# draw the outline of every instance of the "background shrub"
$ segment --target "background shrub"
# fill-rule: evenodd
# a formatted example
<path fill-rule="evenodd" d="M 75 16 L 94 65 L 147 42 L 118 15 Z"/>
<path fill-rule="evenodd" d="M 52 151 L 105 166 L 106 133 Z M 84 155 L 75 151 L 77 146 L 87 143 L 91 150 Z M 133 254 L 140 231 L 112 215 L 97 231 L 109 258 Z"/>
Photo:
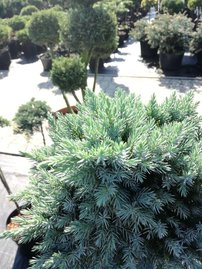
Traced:
<path fill-rule="evenodd" d="M 11 125 L 10 124 L 9 120 L 8 120 L 5 118 L 1 116 L 0 117 L 0 127 L 3 127 Z"/>

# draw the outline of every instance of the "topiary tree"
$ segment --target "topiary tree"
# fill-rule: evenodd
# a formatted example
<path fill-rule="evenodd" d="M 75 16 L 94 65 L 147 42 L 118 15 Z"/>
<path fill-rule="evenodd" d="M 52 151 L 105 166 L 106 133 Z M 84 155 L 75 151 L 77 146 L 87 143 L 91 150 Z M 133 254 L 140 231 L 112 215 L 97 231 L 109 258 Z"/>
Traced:
<path fill-rule="evenodd" d="M 197 7 L 202 7 L 202 0 L 188 0 L 187 5 L 189 9 L 193 10 Z"/>
<path fill-rule="evenodd" d="M 36 6 L 32 5 L 28 5 L 28 6 L 22 8 L 20 14 L 20 16 L 27 16 L 28 14 L 28 16 L 33 14 L 34 13 L 38 12 L 39 10 Z"/>
<path fill-rule="evenodd" d="M 79 56 L 72 56 L 70 57 L 62 57 L 56 58 L 53 62 L 51 73 L 51 79 L 54 85 L 58 86 L 60 89 L 69 111 L 73 112 L 67 97 L 64 93 L 71 93 L 74 97 L 76 101 L 76 102 L 81 103 L 80 102 L 75 92 L 77 90 L 81 89 L 82 91 L 83 99 L 84 97 L 84 90 L 86 86 L 87 78 L 87 72 L 84 64 Z"/>
<path fill-rule="evenodd" d="M 61 37 L 66 46 L 75 51 L 79 52 L 87 68 L 88 63 L 93 56 L 97 58 L 99 65 L 99 59 L 103 56 L 110 55 L 117 46 L 117 22 L 116 17 L 113 13 L 109 13 L 107 10 L 100 6 L 93 8 L 90 7 L 86 8 L 82 8 L 73 10 L 67 18 L 66 22 L 61 27 Z"/>
<path fill-rule="evenodd" d="M 196 111 L 196 105 L 193 101 L 193 94 L 189 94 L 182 98 L 177 98 L 175 94 L 158 106 L 154 96 L 148 105 L 144 106 L 140 99 L 122 92 L 117 91 L 114 98 L 109 98 L 103 93 L 96 96 L 91 92 L 87 93 L 86 102 L 79 106 L 79 115 L 58 116 L 58 119 L 50 118 L 50 133 L 53 143 L 51 147 L 46 147 L 32 152 L 32 159 L 37 162 L 28 186 L 17 198 L 32 204 L 31 209 L 27 212 L 30 218 L 19 218 L 15 221 L 20 224 L 20 229 L 5 232 L 3 237 L 20 237 L 23 243 L 32 239 L 41 239 L 36 248 L 40 253 L 33 261 L 31 269 L 43 268 L 108 269 L 146 269 L 149 262 L 156 268 L 189 269 L 201 268 L 202 256 L 201 244 L 202 240 L 202 217 L 201 213 L 202 205 L 202 180 L 201 176 L 202 166 L 202 145 L 201 120 Z"/>
<path fill-rule="evenodd" d="M 186 5 L 185 6 L 185 1 L 183 0 L 162 0 L 161 3 L 161 9 L 165 12 L 169 12 L 170 14 L 182 12 Z"/>
<path fill-rule="evenodd" d="M 42 135 L 44 145 L 46 144 L 43 127 L 42 123 L 48 117 L 48 113 L 51 111 L 50 107 L 45 103 L 47 102 L 40 101 L 33 98 L 28 102 L 20 106 L 14 118 L 14 122 L 16 123 L 16 129 L 15 131 L 19 133 L 24 133 L 29 135 L 34 133 L 34 131 L 40 131 Z"/>
<path fill-rule="evenodd" d="M 34 43 L 41 46 L 45 45 L 50 51 L 51 57 L 53 57 L 54 53 L 54 48 L 59 41 L 59 33 L 60 27 L 57 13 L 52 10 L 44 10 L 33 14 L 28 27 L 28 32 L 29 36 L 33 43 Z"/>

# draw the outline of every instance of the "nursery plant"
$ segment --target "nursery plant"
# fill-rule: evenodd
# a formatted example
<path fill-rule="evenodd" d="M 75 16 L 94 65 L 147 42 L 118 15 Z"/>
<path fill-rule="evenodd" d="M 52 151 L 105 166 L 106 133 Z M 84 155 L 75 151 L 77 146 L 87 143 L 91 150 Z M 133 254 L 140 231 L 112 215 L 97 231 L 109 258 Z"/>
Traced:
<path fill-rule="evenodd" d="M 153 48 L 158 47 L 159 51 L 160 62 L 160 66 L 164 69 L 176 69 L 181 66 L 181 64 L 184 52 L 189 48 L 189 44 L 194 25 L 191 21 L 191 19 L 182 14 L 176 14 L 172 15 L 168 14 L 160 14 L 153 22 L 152 27 L 147 28 L 146 31 L 148 42 Z"/>
<path fill-rule="evenodd" d="M 57 13 L 52 10 L 43 10 L 34 14 L 33 15 L 30 21 L 28 28 L 28 32 L 29 36 L 33 43 L 34 43 L 41 46 L 45 45 L 50 51 L 51 57 L 52 59 L 54 56 L 54 50 L 55 46 L 59 43 L 59 32 L 60 28 Z"/>
<path fill-rule="evenodd" d="M 158 47 L 154 48 L 152 48 L 147 39 L 147 32 L 150 29 L 146 30 L 148 28 L 152 28 L 153 26 L 153 22 L 150 21 L 150 23 L 147 19 L 143 18 L 138 20 L 134 23 L 134 28 L 131 30 L 130 35 L 131 37 L 135 38 L 135 40 L 140 42 L 140 45 L 141 57 L 145 58 L 149 58 L 157 56 L 157 53 Z"/>
<path fill-rule="evenodd" d="M 0 127 L 3 127 L 11 125 L 10 124 L 9 120 L 8 120 L 5 118 L 1 116 L 0 117 Z"/>
<path fill-rule="evenodd" d="M 85 66 L 81 59 L 78 55 L 73 55 L 70 57 L 60 57 L 56 58 L 53 62 L 51 73 L 51 79 L 54 85 L 58 86 L 60 89 L 68 109 L 71 112 L 73 112 L 70 105 L 69 101 L 66 95 L 66 93 L 71 93 L 74 97 L 77 103 L 81 103 L 75 92 L 76 91 L 80 89 L 82 92 L 83 99 L 84 97 L 84 91 L 86 86 L 87 80 L 87 71 Z"/>
<path fill-rule="evenodd" d="M 182 12 L 185 7 L 186 7 L 185 2 L 184 0 L 163 0 L 159 3 L 161 4 L 161 9 L 163 12 L 167 12 L 171 14 Z"/>
<path fill-rule="evenodd" d="M 24 133 L 28 135 L 32 135 L 35 131 L 40 131 L 42 135 L 44 145 L 46 144 L 43 127 L 43 121 L 48 118 L 48 114 L 51 110 L 49 106 L 43 101 L 36 100 L 33 98 L 28 102 L 20 106 L 14 118 L 14 122 L 16 123 L 15 132 L 20 133 Z"/>
<path fill-rule="evenodd" d="M 188 0 L 187 5 L 189 9 L 193 10 L 197 7 L 202 7 L 202 0 Z"/>
<path fill-rule="evenodd" d="M 191 39 L 190 44 L 190 52 L 196 55 L 198 63 L 199 66 L 202 67 L 202 24 L 200 23 L 198 23 L 197 26 L 196 31 L 194 31 L 193 30 Z"/>
<path fill-rule="evenodd" d="M 154 47 L 159 47 L 160 52 L 167 53 L 183 53 L 188 47 L 191 35 L 194 25 L 191 21 L 191 19 L 182 14 L 176 14 L 172 15 L 168 14 L 162 14 L 157 17 L 157 18 L 153 23 L 152 27 L 148 28 L 147 32 L 148 42 Z"/>
<path fill-rule="evenodd" d="M 8 49 L 8 44 L 10 40 L 11 36 L 11 28 L 9 26 L 2 24 L 0 24 L 0 70 L 8 70 L 11 62 L 10 57 L 10 55 Z"/>
<path fill-rule="evenodd" d="M 61 30 L 61 37 L 64 44 L 69 48 L 74 51 L 76 51 L 80 54 L 85 65 L 86 69 L 92 57 L 99 59 L 100 58 L 108 56 L 113 52 L 116 47 L 117 39 L 117 22 L 115 14 L 109 12 L 101 6 L 97 6 L 93 8 L 91 7 L 74 9 L 67 17 L 66 22 L 62 25 Z M 95 79 L 96 81 L 96 74 Z"/>
<path fill-rule="evenodd" d="M 20 224 L 20 228 L 13 231 L 7 231 L 2 235 L 6 238 L 16 236 L 24 242 L 40 238 L 39 244 L 35 247 L 40 253 L 31 263 L 30 268 L 59 269 L 99 269 L 103 268 L 112 269 L 146 269 L 148 264 L 152 264 L 154 269 L 161 268 L 190 269 L 201 268 L 202 256 L 201 246 L 202 238 L 202 217 L 201 213 L 202 205 L 202 180 L 201 176 L 202 164 L 201 118 L 196 111 L 197 105 L 194 101 L 191 93 L 179 98 L 175 94 L 159 105 L 154 96 L 145 107 L 139 97 L 128 95 L 122 91 L 117 91 L 113 99 L 102 93 L 96 96 L 93 92 L 87 91 L 86 100 L 79 108 L 79 113 L 49 118 L 50 124 L 50 135 L 54 144 L 34 151 L 30 156 L 36 163 L 28 186 L 14 198 L 31 203 L 28 219 L 19 218 L 15 220 Z"/>

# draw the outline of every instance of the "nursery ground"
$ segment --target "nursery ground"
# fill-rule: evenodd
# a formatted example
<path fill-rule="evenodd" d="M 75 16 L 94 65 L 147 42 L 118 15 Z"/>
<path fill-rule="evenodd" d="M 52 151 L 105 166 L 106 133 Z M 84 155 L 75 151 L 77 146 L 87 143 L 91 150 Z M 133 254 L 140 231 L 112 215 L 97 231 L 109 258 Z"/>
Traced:
<path fill-rule="evenodd" d="M 164 74 L 158 67 L 158 61 L 143 61 L 140 56 L 140 48 L 139 43 L 129 39 L 123 48 L 119 48 L 118 52 L 111 55 L 111 59 L 105 65 L 105 73 L 99 74 L 97 82 L 96 92 L 103 91 L 112 96 L 117 88 L 121 88 L 127 92 L 132 92 L 141 96 L 144 102 L 148 101 L 151 95 L 155 93 L 159 102 L 163 100 L 168 96 L 175 91 L 180 95 L 182 95 L 190 90 L 194 91 L 195 100 L 200 102 L 198 109 L 199 113 L 202 114 L 202 71 L 194 66 L 195 58 L 187 54 L 183 60 L 183 67 L 175 73 L 170 73 Z M 29 63 L 20 58 L 12 61 L 9 72 L 0 71 L 0 115 L 10 120 L 12 120 L 19 106 L 27 102 L 33 97 L 38 100 L 46 101 L 53 111 L 65 107 L 64 101 L 58 88 L 53 86 L 51 82 L 49 73 L 43 72 L 41 62 L 38 60 Z M 31 165 L 30 161 L 25 158 L 3 154 L 1 152 L 8 153 L 17 154 L 21 151 L 28 151 L 36 147 L 42 146 L 42 138 L 40 133 L 36 133 L 31 139 L 27 139 L 22 135 L 14 135 L 11 127 L 0 128 L 0 166 L 4 172 L 8 180 L 12 190 L 15 192 L 26 184 L 27 179 Z M 16 249 L 15 244 L 10 240 L 0 240 L 0 268 L 11 269 Z M 7 214 L 13 207 L 12 203 L 6 198 L 6 193 L 0 184 L 0 203 L 1 207 L 0 218 L 0 233 L 5 227 L 5 222 Z M 88 85 L 91 89 L 93 82 L 93 76 L 89 71 Z M 46 130 L 46 138 L 48 143 L 50 142 L 49 138 Z M 70 97 L 71 105 L 75 104 L 72 97 Z"/>

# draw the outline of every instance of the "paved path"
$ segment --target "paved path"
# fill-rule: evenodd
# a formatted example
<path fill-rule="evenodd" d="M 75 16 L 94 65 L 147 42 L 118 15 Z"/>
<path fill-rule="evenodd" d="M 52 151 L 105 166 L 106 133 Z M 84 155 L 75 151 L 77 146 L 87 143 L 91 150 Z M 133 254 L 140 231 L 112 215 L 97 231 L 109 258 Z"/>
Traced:
<path fill-rule="evenodd" d="M 121 88 L 126 91 L 141 95 L 143 101 L 147 102 L 153 93 L 155 93 L 159 102 L 163 100 L 174 91 L 181 95 L 190 90 L 194 91 L 196 101 L 201 101 L 197 111 L 202 115 L 202 79 L 199 77 L 192 78 L 188 77 L 165 77 L 154 65 L 148 68 L 148 63 L 143 62 L 140 57 L 140 52 L 139 43 L 130 41 L 123 48 L 119 49 L 119 52 L 111 56 L 111 61 L 104 65 L 106 69 L 104 74 L 100 74 L 97 81 L 96 92 L 103 91 L 112 96 L 117 88 Z M 27 102 L 33 97 L 37 99 L 46 101 L 53 111 L 55 111 L 65 106 L 65 104 L 58 88 L 53 86 L 48 73 L 42 72 L 42 66 L 40 61 L 25 64 L 22 60 L 13 60 L 9 72 L 0 72 L 0 115 L 12 120 L 19 106 Z M 14 192 L 22 188 L 26 184 L 30 166 L 29 161 L 24 158 L 4 155 L 0 154 L 0 165 L 9 181 L 10 186 Z M 42 137 L 38 132 L 29 140 L 22 135 L 14 135 L 11 127 L 5 128 L 0 128 L 0 151 L 18 153 L 21 151 L 28 151 L 36 147 L 42 146 Z M 0 240 L 0 268 L 11 269 L 16 249 L 15 244 L 10 240 Z M 0 231 L 4 230 L 7 213 L 13 206 L 6 197 L 6 193 L 0 183 L 0 203 L 1 207 L 0 218 Z M 91 89 L 93 82 L 93 78 L 91 74 L 88 79 L 88 85 Z M 70 97 L 71 104 L 74 104 L 73 98 Z M 46 137 L 49 143 L 48 136 L 46 132 Z"/>

